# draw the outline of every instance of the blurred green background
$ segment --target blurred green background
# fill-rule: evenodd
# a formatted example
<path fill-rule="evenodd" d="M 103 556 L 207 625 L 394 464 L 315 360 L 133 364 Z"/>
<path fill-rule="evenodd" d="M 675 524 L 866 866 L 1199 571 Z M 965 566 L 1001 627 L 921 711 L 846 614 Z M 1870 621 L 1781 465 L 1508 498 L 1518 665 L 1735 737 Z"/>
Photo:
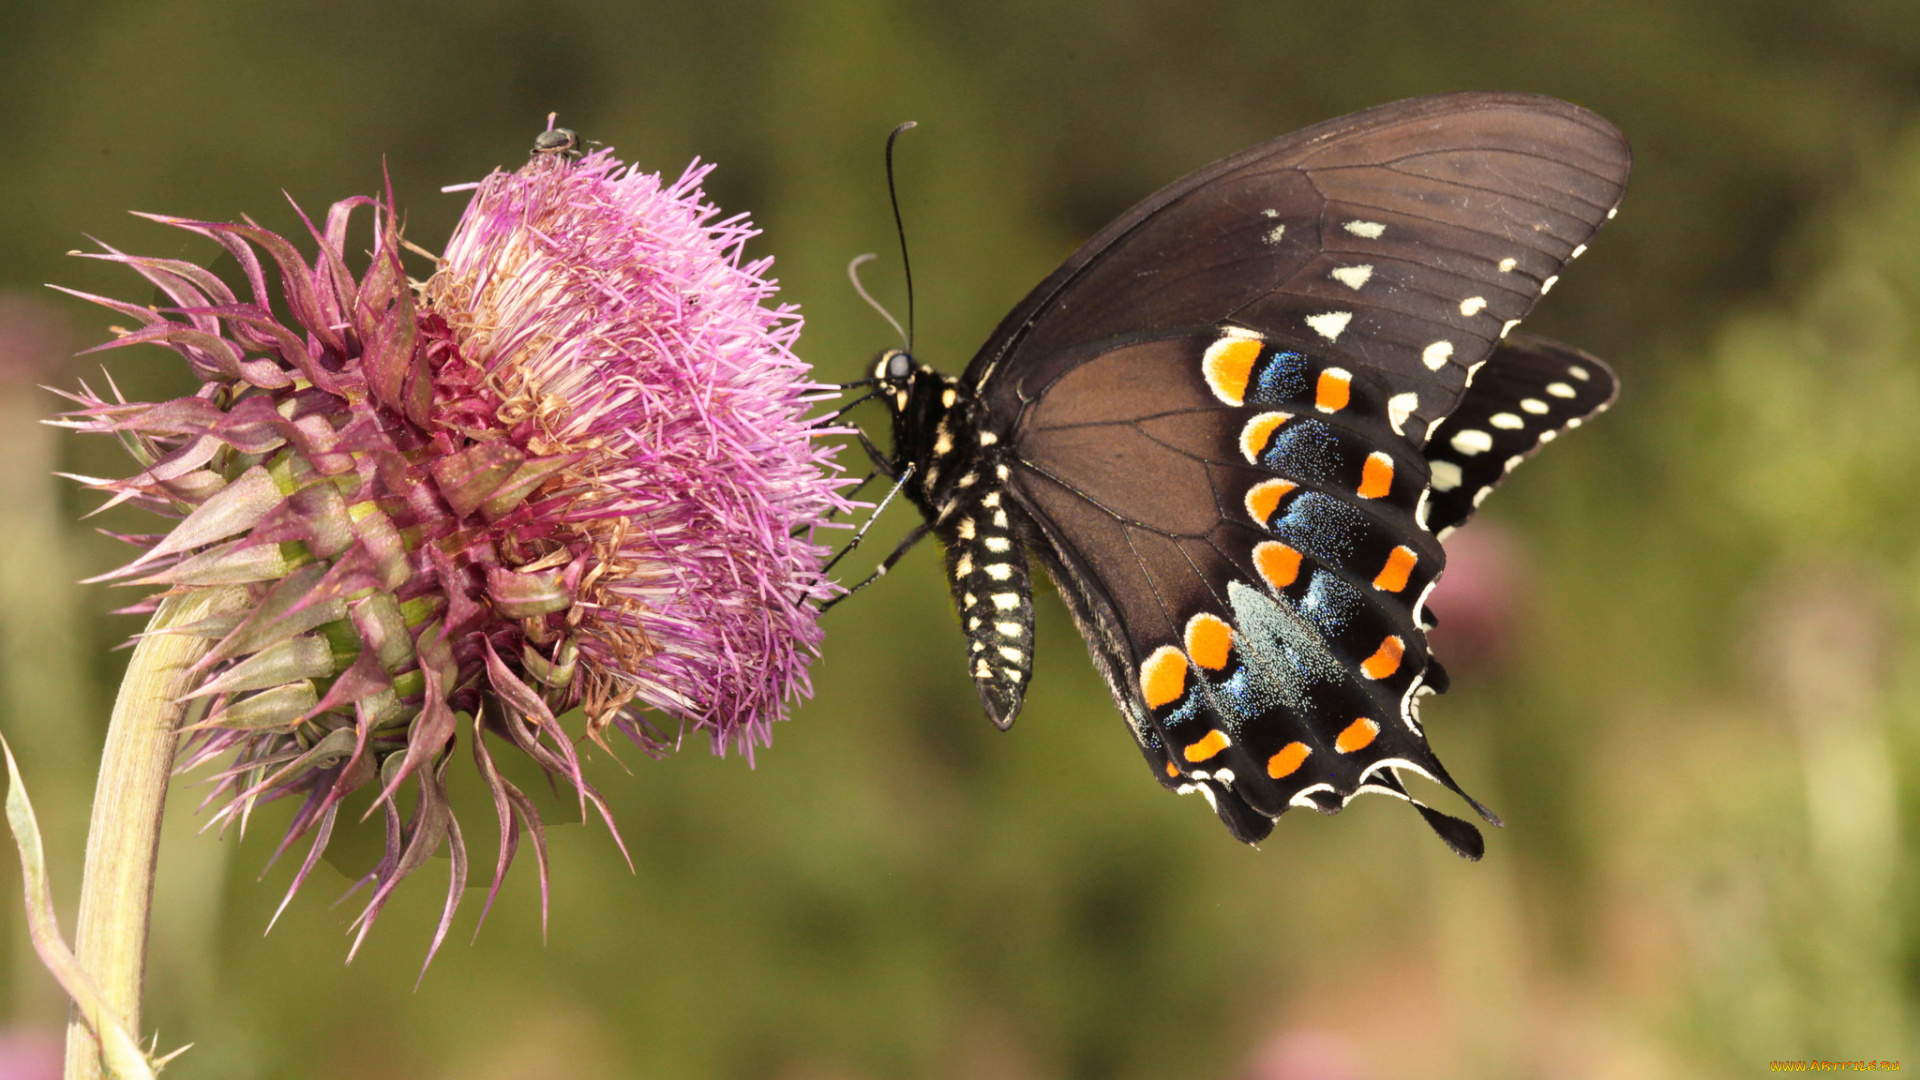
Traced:
<path fill-rule="evenodd" d="M 1739 1077 L 1786 1058 L 1912 1060 L 1920 982 L 1914 815 L 1920 786 L 1920 7 L 1909 0 L 1712 0 L 970 3 L 227 3 L 153 0 L 0 5 L 0 717 L 40 805 L 70 931 L 92 767 L 133 620 L 106 614 L 129 594 L 71 584 L 126 557 L 76 518 L 93 504 L 49 471 L 123 475 L 118 449 L 34 425 L 59 403 L 33 383 L 67 384 L 98 367 L 64 355 L 105 339 L 110 315 L 39 288 L 49 280 L 144 302 L 149 292 L 124 271 L 62 256 L 90 235 L 127 250 L 211 260 L 214 249 L 125 214 L 145 210 L 297 228 L 282 189 L 310 210 L 392 180 L 414 241 L 437 248 L 465 201 L 437 189 L 520 161 L 547 112 L 647 167 L 677 173 L 694 154 L 720 163 L 708 190 L 727 210 L 751 210 L 807 325 L 799 350 L 828 379 L 850 378 L 892 335 L 845 285 L 851 255 L 882 252 L 867 278 L 897 308 L 902 298 L 879 158 L 885 131 L 912 118 L 899 173 L 917 273 L 920 354 L 957 371 L 1002 313 L 1079 240 L 1160 184 L 1247 143 L 1403 96 L 1473 87 L 1550 93 L 1596 108 L 1629 133 L 1638 165 L 1624 211 L 1528 325 L 1610 358 L 1625 380 L 1620 405 L 1519 472 L 1457 541 L 1438 643 L 1456 688 L 1424 711 L 1433 742 L 1460 781 L 1506 816 L 1480 865 L 1457 861 L 1397 802 L 1364 799 L 1336 818 L 1289 814 L 1259 852 L 1233 844 L 1200 801 L 1167 797 L 1147 775 L 1056 596 L 1041 600 L 1038 677 L 1022 720 L 1001 736 L 980 715 L 931 547 L 830 618 L 815 694 L 751 768 L 693 746 L 672 760 L 592 763 L 636 858 L 630 875 L 601 826 L 554 828 L 553 923 L 543 945 L 531 861 L 518 866 L 477 944 L 466 944 L 482 893 L 470 894 L 448 948 L 413 988 L 446 880 L 435 866 L 404 884 L 358 960 L 345 967 L 346 877 L 325 865 L 263 939 L 291 867 L 260 875 L 287 810 L 263 812 L 246 842 L 194 835 L 193 790 L 178 792 L 159 871 L 147 1017 L 166 1045 L 199 1044 L 168 1071 L 175 1077 L 987 1078 L 1304 1080 Z M 0 903 L 0 1077 L 38 1077 L 65 1013 L 11 902 Z M 179 391 L 180 362 L 157 349 L 107 360 L 130 397 Z M 898 511 L 875 530 L 878 552 L 911 523 Z M 484 811 L 468 827 L 477 851 L 493 844 Z M 8 856 L 0 897 L 19 895 Z"/>

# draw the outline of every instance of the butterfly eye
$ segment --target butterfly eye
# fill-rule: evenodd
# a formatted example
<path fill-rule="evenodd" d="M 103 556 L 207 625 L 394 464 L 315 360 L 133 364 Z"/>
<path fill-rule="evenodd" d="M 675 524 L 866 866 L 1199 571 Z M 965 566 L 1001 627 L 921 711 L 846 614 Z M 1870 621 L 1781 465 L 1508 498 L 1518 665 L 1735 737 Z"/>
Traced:
<path fill-rule="evenodd" d="M 909 375 L 912 365 L 912 361 L 909 355 L 903 352 L 896 352 L 889 358 L 886 369 L 886 378 L 890 380 L 903 380 Z"/>

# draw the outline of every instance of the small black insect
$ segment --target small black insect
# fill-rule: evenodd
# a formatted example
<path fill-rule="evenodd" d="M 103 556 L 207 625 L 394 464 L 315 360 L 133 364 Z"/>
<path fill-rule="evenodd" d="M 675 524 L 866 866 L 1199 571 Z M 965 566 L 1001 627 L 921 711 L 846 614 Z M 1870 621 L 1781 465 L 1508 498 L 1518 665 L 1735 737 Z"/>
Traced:
<path fill-rule="evenodd" d="M 1526 455 L 1612 402 L 1617 382 L 1605 364 L 1570 347 L 1512 331 L 1618 207 L 1631 163 L 1624 137 L 1593 112 L 1526 94 L 1467 93 L 1408 100 L 1337 119 L 1252 147 L 1172 183 L 1095 235 L 1013 309 L 957 379 L 889 349 L 862 379 L 892 414 L 892 452 L 870 451 L 926 519 L 879 572 L 929 531 L 940 537 L 983 708 L 1002 729 L 1017 717 L 1033 665 L 1030 555 L 1049 571 L 1156 777 L 1172 791 L 1202 793 L 1235 837 L 1255 843 L 1290 806 L 1336 812 L 1361 791 L 1406 798 L 1455 852 L 1477 859 L 1484 845 L 1474 826 L 1412 800 L 1399 774 L 1418 773 L 1460 794 L 1490 823 L 1498 819 L 1459 789 L 1429 747 L 1416 713 L 1420 694 L 1445 690 L 1446 674 L 1428 652 L 1426 600 L 1445 562 L 1442 541 Z"/>
<path fill-rule="evenodd" d="M 577 132 L 570 129 L 556 127 L 543 131 L 536 136 L 532 153 L 537 156 L 563 155 L 571 159 L 576 159 L 581 156 L 581 140 Z"/>

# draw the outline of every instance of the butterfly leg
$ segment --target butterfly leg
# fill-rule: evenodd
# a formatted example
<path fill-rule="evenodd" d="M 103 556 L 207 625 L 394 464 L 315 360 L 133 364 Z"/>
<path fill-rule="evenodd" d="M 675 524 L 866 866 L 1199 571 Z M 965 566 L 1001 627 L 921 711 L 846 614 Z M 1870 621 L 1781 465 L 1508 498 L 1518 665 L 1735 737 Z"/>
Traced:
<path fill-rule="evenodd" d="M 847 497 L 851 498 L 858 495 L 869 484 L 876 478 L 881 475 L 878 469 L 871 471 L 853 488 L 846 493 Z"/>
<path fill-rule="evenodd" d="M 893 460 L 879 449 L 875 443 L 862 431 L 856 430 L 857 439 L 879 473 L 890 478 L 896 476 L 896 469 Z"/>
<path fill-rule="evenodd" d="M 847 544 L 823 567 L 823 571 L 829 571 L 848 554 L 859 546 L 867 532 L 914 473 L 914 466 L 909 464 L 892 488 Z M 882 573 L 888 564 L 883 564 Z M 896 552 L 896 556 L 904 552 Z"/>
<path fill-rule="evenodd" d="M 880 474 L 877 469 L 871 472 L 852 488 L 844 492 L 845 497 L 850 499 L 857 495 Z M 817 527 L 814 525 L 801 525 L 790 532 L 790 537 L 797 537 L 811 529 Z M 830 512 L 826 517 L 829 522 L 842 511 L 837 509 Z"/>
<path fill-rule="evenodd" d="M 889 554 L 869 576 L 841 594 L 819 605 L 819 610 L 823 612 L 856 593 L 886 574 L 905 554 L 931 531 L 930 524 L 922 523 L 909 532 L 891 554 Z"/>
<path fill-rule="evenodd" d="M 856 407 L 872 399 L 877 395 L 873 392 L 869 392 L 844 405 L 835 411 L 821 418 L 818 423 L 821 427 L 837 420 Z M 844 390 L 852 387 L 870 385 L 867 381 L 853 384 L 842 384 L 839 388 Z"/>

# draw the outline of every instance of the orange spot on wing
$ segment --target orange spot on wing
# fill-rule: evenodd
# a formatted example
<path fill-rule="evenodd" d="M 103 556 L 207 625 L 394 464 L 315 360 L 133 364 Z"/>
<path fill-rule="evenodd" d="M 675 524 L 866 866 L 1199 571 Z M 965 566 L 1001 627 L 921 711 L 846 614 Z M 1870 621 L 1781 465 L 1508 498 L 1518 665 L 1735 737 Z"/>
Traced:
<path fill-rule="evenodd" d="M 1177 778 L 1180 774 L 1178 766 L 1173 761 L 1169 760 L 1166 764 L 1165 768 L 1166 772 L 1169 777 Z"/>
<path fill-rule="evenodd" d="M 1218 341 L 1208 348 L 1203 358 L 1203 373 L 1209 387 L 1220 400 L 1235 407 L 1242 405 L 1253 367 L 1263 347 L 1257 339 L 1229 337 Z"/>
<path fill-rule="evenodd" d="M 1206 670 L 1219 671 L 1227 665 L 1232 645 L 1231 626 L 1212 614 L 1201 613 L 1194 616 L 1188 622 L 1185 633 L 1186 650 L 1193 663 Z"/>
<path fill-rule="evenodd" d="M 1254 485 L 1245 495 L 1245 503 L 1249 513 L 1258 524 L 1265 527 L 1281 500 L 1298 486 L 1292 482 L 1279 479 L 1268 479 Z"/>
<path fill-rule="evenodd" d="M 1303 743 L 1296 741 L 1288 744 L 1270 758 L 1267 767 L 1270 777 L 1277 780 L 1287 776 L 1298 770 L 1309 756 L 1312 750 Z"/>
<path fill-rule="evenodd" d="M 1160 646 L 1141 664 L 1141 685 L 1144 698 L 1149 708 L 1157 709 L 1180 698 L 1184 692 L 1188 665 L 1186 658 L 1179 650 L 1171 646 Z"/>
<path fill-rule="evenodd" d="M 1397 671 L 1405 652 L 1404 643 L 1399 636 L 1388 636 L 1383 641 L 1375 653 L 1361 664 L 1362 669 L 1368 678 L 1376 680 L 1387 678 Z"/>
<path fill-rule="evenodd" d="M 1230 745 L 1230 741 L 1226 734 L 1216 729 L 1208 732 L 1205 736 L 1185 748 L 1183 754 L 1187 761 L 1194 763 L 1203 762 L 1215 756 Z"/>
<path fill-rule="evenodd" d="M 1394 466 L 1392 458 L 1384 452 L 1377 451 L 1369 454 L 1363 466 L 1363 474 L 1357 493 L 1361 498 L 1374 499 L 1387 495 L 1391 489 L 1394 472 Z"/>
<path fill-rule="evenodd" d="M 1352 753 L 1371 745 L 1379 731 L 1379 726 L 1372 720 L 1363 717 L 1356 720 L 1340 733 L 1335 742 L 1336 749 L 1342 753 Z"/>
<path fill-rule="evenodd" d="M 1325 412 L 1336 412 L 1346 407 L 1350 399 L 1351 373 L 1339 368 L 1329 368 L 1322 371 L 1317 379 L 1315 407 Z"/>
<path fill-rule="evenodd" d="M 1397 546 L 1388 556 L 1384 566 L 1373 582 L 1375 588 L 1391 593 L 1397 593 L 1407 586 L 1412 571 L 1417 563 L 1417 555 L 1407 546 Z"/>
<path fill-rule="evenodd" d="M 1256 568 L 1268 585 L 1277 592 L 1294 583 L 1298 575 L 1302 558 L 1301 553 L 1279 542 L 1267 541 L 1255 546 L 1253 556 Z"/>
<path fill-rule="evenodd" d="M 1261 413 L 1247 422 L 1241 434 L 1241 448 L 1249 461 L 1257 464 L 1261 453 L 1266 447 L 1274 432 L 1292 418 L 1291 414 L 1279 412 Z"/>

